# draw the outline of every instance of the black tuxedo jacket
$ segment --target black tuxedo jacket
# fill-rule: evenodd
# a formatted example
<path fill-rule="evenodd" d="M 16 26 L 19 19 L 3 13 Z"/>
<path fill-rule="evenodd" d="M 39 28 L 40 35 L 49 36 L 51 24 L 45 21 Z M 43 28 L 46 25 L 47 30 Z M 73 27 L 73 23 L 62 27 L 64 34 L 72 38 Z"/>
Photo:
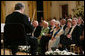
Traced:
<path fill-rule="evenodd" d="M 13 23 L 17 23 L 24 24 L 26 32 L 27 33 L 32 33 L 33 29 L 33 27 L 29 21 L 28 22 L 28 17 L 25 15 L 18 12 L 13 12 L 13 13 L 8 15 L 6 18 L 5 24 Z"/>
<path fill-rule="evenodd" d="M 49 26 L 49 32 L 48 32 L 50 35 L 51 27 L 52 26 Z"/>
<path fill-rule="evenodd" d="M 81 35 L 84 35 L 82 34 L 84 30 L 84 25 L 82 24 L 79 26 L 81 30 Z"/>
<path fill-rule="evenodd" d="M 37 26 L 36 31 L 35 29 L 34 35 L 35 37 L 39 37 L 40 34 L 42 29 L 42 26 Z"/>
<path fill-rule="evenodd" d="M 80 45 L 80 38 L 81 32 L 79 31 L 81 31 L 79 26 L 76 26 L 73 31 L 72 34 L 72 42 L 78 45 Z"/>

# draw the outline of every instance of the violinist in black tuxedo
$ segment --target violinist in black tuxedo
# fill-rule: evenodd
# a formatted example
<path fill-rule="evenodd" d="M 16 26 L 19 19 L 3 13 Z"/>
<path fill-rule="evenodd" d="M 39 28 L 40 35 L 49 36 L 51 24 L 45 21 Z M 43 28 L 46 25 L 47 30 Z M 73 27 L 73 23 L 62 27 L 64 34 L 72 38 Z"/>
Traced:
<path fill-rule="evenodd" d="M 5 24 L 10 24 L 8 23 L 12 24 L 11 23 L 23 24 L 25 26 L 25 30 L 27 35 L 26 39 L 27 37 L 27 42 L 30 44 L 27 44 L 31 46 L 31 54 L 35 55 L 36 54 L 36 50 L 37 46 L 36 45 L 37 41 L 36 38 L 31 38 L 31 34 L 33 31 L 34 27 L 33 26 L 28 19 L 28 18 L 24 13 L 23 15 L 25 7 L 24 4 L 20 3 L 17 3 L 15 6 L 15 11 L 7 16 L 6 19 Z M 12 48 L 12 54 L 15 55 L 17 51 L 17 45 L 13 45 Z M 16 30 L 16 29 L 15 28 L 15 30 Z"/>

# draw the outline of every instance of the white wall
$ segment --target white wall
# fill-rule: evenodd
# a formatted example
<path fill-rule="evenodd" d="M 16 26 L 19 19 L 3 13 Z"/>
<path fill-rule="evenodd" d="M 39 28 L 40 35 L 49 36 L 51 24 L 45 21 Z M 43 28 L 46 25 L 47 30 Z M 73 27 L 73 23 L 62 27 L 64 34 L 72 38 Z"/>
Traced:
<path fill-rule="evenodd" d="M 56 17 L 57 19 L 57 15 L 58 11 L 57 13 L 56 2 L 54 1 L 52 1 L 51 13 L 51 18 Z"/>
<path fill-rule="evenodd" d="M 69 1 L 68 6 L 68 14 L 71 14 L 73 17 L 73 13 L 72 9 L 76 8 L 76 1 Z"/>
<path fill-rule="evenodd" d="M 51 14 L 51 18 L 56 17 L 58 20 L 61 16 L 62 18 L 62 5 L 67 4 L 68 4 L 68 14 L 72 14 L 73 17 L 73 14 L 72 9 L 75 8 L 76 8 L 76 1 L 52 1 L 52 3 Z"/>

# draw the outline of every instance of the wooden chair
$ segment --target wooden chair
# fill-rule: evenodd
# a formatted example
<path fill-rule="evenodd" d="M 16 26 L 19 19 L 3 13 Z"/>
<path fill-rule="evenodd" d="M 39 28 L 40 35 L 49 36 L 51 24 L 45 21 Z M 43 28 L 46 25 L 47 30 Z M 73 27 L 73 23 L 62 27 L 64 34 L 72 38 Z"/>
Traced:
<path fill-rule="evenodd" d="M 70 52 L 73 52 L 79 54 L 80 52 L 80 47 L 76 46 L 76 44 L 71 44 L 70 47 Z"/>

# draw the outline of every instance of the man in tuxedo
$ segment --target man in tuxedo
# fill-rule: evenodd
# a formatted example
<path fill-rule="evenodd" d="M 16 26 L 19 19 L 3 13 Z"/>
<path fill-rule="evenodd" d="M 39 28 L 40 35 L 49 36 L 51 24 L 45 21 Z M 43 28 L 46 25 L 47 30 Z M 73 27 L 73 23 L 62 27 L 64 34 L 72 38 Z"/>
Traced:
<path fill-rule="evenodd" d="M 28 18 L 24 13 L 23 15 L 25 8 L 24 4 L 20 3 L 17 3 L 15 6 L 15 11 L 7 16 L 6 19 L 5 24 L 10 24 L 8 23 L 12 24 L 11 23 L 23 24 L 24 25 L 27 36 L 26 38 L 28 43 L 29 46 L 30 44 L 31 48 L 31 54 L 34 55 L 36 54 L 37 43 L 37 39 L 36 38 L 32 38 L 31 36 L 34 28 L 33 24 L 32 26 Z M 17 47 L 19 46 L 15 45 L 13 46 L 12 46 L 11 50 L 12 48 L 12 54 L 15 55 L 17 51 Z M 15 28 L 15 30 L 16 30 L 16 29 Z"/>
<path fill-rule="evenodd" d="M 38 21 L 34 20 L 32 24 L 33 24 L 34 28 L 33 35 L 34 37 L 38 38 L 41 32 L 42 26 L 38 24 Z"/>
<path fill-rule="evenodd" d="M 70 34 L 68 35 L 68 39 L 69 37 L 72 41 L 72 44 L 76 44 L 78 47 L 80 44 L 80 36 L 81 32 L 80 28 L 77 24 L 78 21 L 77 18 L 73 18 L 72 21 L 72 28 Z"/>
<path fill-rule="evenodd" d="M 84 30 L 84 23 L 81 17 L 79 17 L 78 20 L 78 26 L 79 26 L 81 30 L 80 41 L 80 45 L 83 50 L 84 40 L 83 36 Z"/>
<path fill-rule="evenodd" d="M 64 31 L 66 27 L 66 20 L 62 18 L 60 21 L 60 24 L 62 25 L 60 25 Z"/>
<path fill-rule="evenodd" d="M 81 36 L 82 34 L 84 29 L 84 25 L 83 21 L 81 17 L 78 18 L 78 24 L 77 22 L 78 25 L 81 29 Z"/>

